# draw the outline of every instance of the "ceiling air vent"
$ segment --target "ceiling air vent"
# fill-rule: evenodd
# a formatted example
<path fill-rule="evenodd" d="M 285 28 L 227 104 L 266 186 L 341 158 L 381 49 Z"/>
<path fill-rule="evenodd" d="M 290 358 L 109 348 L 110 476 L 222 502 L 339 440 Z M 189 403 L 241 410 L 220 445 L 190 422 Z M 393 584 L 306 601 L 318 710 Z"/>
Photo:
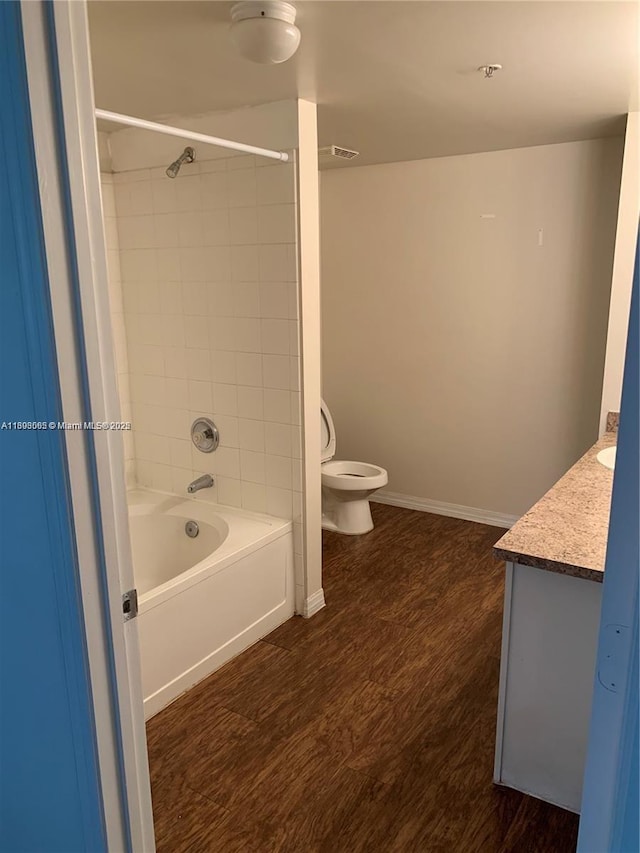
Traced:
<path fill-rule="evenodd" d="M 318 150 L 319 155 L 324 156 L 330 156 L 350 160 L 360 155 L 359 152 L 334 145 L 327 146 L 321 147 Z"/>

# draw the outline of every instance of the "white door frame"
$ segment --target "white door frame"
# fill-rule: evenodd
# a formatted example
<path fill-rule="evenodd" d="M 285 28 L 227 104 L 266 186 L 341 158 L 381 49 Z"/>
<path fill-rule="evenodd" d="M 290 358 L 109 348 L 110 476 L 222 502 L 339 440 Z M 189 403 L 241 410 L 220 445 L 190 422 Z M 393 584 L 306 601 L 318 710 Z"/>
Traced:
<path fill-rule="evenodd" d="M 21 4 L 33 126 L 54 320 L 54 328 L 64 417 L 67 422 L 115 422 L 121 420 L 112 339 L 87 12 L 86 3 L 57 0 L 52 5 L 24 0 Z M 122 434 L 116 431 L 69 431 L 65 433 L 79 562 L 101 779 L 109 850 L 155 851 L 139 659 L 137 620 L 123 621 L 122 593 L 134 586 L 128 526 Z M 61 121 L 64 130 L 63 151 L 55 144 Z M 51 93 L 59 90 L 60 108 L 52 100 Z M 69 166 L 66 176 L 60 168 L 60 156 Z M 59 80 L 51 79 L 57 62 Z"/>

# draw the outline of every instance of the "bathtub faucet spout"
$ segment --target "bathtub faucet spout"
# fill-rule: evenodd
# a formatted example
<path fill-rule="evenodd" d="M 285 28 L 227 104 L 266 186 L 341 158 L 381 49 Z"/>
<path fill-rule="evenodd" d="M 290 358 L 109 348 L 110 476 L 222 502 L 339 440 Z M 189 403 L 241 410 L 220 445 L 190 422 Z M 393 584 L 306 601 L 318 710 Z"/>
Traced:
<path fill-rule="evenodd" d="M 199 477 L 187 486 L 187 491 L 190 495 L 202 489 L 211 488 L 214 484 L 214 480 L 212 476 L 208 474 L 206 474 Z"/>

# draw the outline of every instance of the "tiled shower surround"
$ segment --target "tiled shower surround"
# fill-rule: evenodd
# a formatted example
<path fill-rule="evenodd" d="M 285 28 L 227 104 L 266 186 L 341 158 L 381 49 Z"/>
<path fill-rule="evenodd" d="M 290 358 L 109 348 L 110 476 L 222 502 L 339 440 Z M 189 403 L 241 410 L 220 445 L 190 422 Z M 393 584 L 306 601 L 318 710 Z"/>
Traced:
<path fill-rule="evenodd" d="M 188 482 L 205 472 L 215 475 L 215 487 L 199 492 L 196 498 L 299 520 L 301 500 L 301 449 L 295 183 L 293 163 L 279 164 L 242 156 L 184 164 L 176 180 L 168 178 L 161 167 L 113 174 L 129 378 L 119 375 L 124 406 L 129 385 L 135 457 L 131 480 L 154 489 L 185 495 Z M 220 447 L 213 454 L 203 454 L 190 443 L 190 427 L 195 417 L 212 417 L 220 432 Z M 115 309 L 114 331 L 117 338 L 117 313 Z"/>

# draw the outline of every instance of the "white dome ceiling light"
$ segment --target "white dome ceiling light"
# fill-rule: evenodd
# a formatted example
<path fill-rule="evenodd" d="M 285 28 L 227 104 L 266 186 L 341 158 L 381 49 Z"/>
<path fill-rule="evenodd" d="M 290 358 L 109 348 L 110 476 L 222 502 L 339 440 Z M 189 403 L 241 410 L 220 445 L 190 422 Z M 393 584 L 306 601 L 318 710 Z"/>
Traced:
<path fill-rule="evenodd" d="M 295 25 L 296 13 L 295 6 L 282 0 L 243 0 L 234 4 L 231 10 L 232 24 L 230 30 L 231 39 L 242 56 L 254 62 L 264 64 L 275 64 L 283 62 L 292 57 L 298 48 L 301 36 L 300 29 Z"/>

